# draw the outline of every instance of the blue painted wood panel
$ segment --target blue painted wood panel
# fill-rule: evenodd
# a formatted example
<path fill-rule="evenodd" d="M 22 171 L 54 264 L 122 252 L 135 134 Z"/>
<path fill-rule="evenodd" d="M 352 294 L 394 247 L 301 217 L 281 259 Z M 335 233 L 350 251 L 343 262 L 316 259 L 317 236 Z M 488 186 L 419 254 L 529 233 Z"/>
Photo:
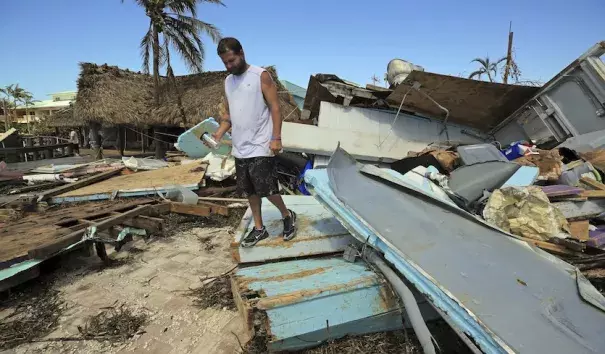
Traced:
<path fill-rule="evenodd" d="M 252 248 L 241 248 L 239 242 L 254 226 L 250 209 L 248 209 L 235 233 L 234 239 L 231 247 L 234 258 L 240 263 L 260 262 L 270 260 L 331 253 L 343 251 L 346 245 L 357 242 L 332 214 L 314 198 L 309 196 L 283 196 L 285 202 L 288 207 L 297 213 L 297 237 L 287 242 L 282 239 L 283 225 L 280 212 L 268 200 L 263 199 L 262 213 L 264 223 L 271 237 L 261 241 Z"/>
<path fill-rule="evenodd" d="M 265 264 L 241 269 L 233 275 L 237 289 L 236 293 L 245 294 L 257 294 L 258 298 L 252 296 L 252 300 L 243 299 L 249 302 L 248 306 L 258 311 L 266 311 L 270 335 L 269 348 L 273 350 L 294 350 L 316 345 L 326 340 L 351 335 L 398 329 L 403 327 L 402 312 L 396 296 L 391 291 L 386 282 L 363 262 L 350 263 L 339 257 L 310 259 Z"/>

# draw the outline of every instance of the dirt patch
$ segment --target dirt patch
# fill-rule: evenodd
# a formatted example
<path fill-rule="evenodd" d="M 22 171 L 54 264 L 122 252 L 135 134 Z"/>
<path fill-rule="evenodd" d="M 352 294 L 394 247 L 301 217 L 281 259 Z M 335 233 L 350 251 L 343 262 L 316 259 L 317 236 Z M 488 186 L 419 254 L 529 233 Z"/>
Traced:
<path fill-rule="evenodd" d="M 213 236 L 205 236 L 203 237 L 199 237 L 198 239 L 202 245 L 203 249 L 208 252 L 213 250 L 216 246 L 212 241 L 213 240 Z"/>
<path fill-rule="evenodd" d="M 13 348 L 21 344 L 30 342 L 40 338 L 44 337 L 50 333 L 57 327 L 59 319 L 65 307 L 65 305 L 58 291 L 52 289 L 50 284 L 38 284 L 28 287 L 27 285 L 8 296 L 8 298 L 0 303 L 0 350 L 4 350 Z"/>
<path fill-rule="evenodd" d="M 237 310 L 231 289 L 231 282 L 228 275 L 224 275 L 216 278 L 202 286 L 188 291 L 187 295 L 194 298 L 193 302 L 195 306 L 205 309 L 208 308 L 221 309 L 225 309 L 233 311 Z"/>
<path fill-rule="evenodd" d="M 134 336 L 136 334 L 143 334 L 140 330 L 143 325 L 147 322 L 147 314 L 138 310 L 138 313 L 122 304 L 116 308 L 112 307 L 104 310 L 97 314 L 88 318 L 84 326 L 78 326 L 78 330 L 83 338 L 90 339 L 118 341 L 123 341 Z"/>

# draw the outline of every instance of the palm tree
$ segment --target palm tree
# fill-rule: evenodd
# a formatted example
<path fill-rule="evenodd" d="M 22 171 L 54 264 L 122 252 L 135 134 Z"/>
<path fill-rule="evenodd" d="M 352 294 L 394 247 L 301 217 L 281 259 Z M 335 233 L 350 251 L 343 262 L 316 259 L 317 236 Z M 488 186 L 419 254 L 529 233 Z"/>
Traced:
<path fill-rule="evenodd" d="M 30 124 L 29 110 L 29 106 L 33 105 L 36 100 L 33 100 L 33 95 L 30 91 L 25 91 L 22 96 L 21 100 L 24 104 L 26 109 L 27 129 L 28 133 L 31 133 Z"/>
<path fill-rule="evenodd" d="M 494 82 L 495 78 L 497 77 L 497 73 L 499 69 L 499 65 L 503 62 L 506 61 L 506 57 L 504 57 L 495 62 L 491 62 L 488 56 L 484 58 L 476 58 L 471 61 L 471 63 L 476 62 L 480 64 L 480 68 L 469 75 L 468 79 L 474 79 L 475 77 L 479 80 L 481 79 L 482 75 L 486 74 L 490 82 Z"/>
<path fill-rule="evenodd" d="M 160 67 L 165 64 L 168 56 L 168 48 L 172 47 L 179 53 L 191 71 L 201 72 L 205 56 L 204 47 L 200 36 L 205 33 L 216 43 L 221 37 L 220 31 L 213 25 L 202 21 L 196 18 L 197 14 L 196 4 L 201 3 L 212 3 L 225 6 L 221 0 L 134 0 L 138 5 L 145 9 L 146 14 L 149 18 L 149 27 L 140 44 L 144 72 L 149 73 L 149 63 L 152 58 L 154 86 L 154 104 L 159 107 L 159 91 Z"/>
<path fill-rule="evenodd" d="M 0 100 L 2 104 L 3 114 L 4 114 L 5 126 L 5 131 L 9 131 L 7 130 L 10 129 L 10 124 L 9 109 L 11 108 L 12 104 L 10 100 L 9 90 L 9 86 L 8 86 L 4 88 L 0 88 L 0 93 L 4 95 L 6 97 L 1 98 Z"/>

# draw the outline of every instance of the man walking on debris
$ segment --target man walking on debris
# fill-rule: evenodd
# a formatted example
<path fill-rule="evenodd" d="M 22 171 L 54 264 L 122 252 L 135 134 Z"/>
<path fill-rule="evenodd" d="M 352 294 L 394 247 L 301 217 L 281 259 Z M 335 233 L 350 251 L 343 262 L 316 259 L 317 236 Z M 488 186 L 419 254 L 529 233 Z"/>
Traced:
<path fill-rule="evenodd" d="M 279 192 L 275 158 L 274 156 L 282 150 L 281 135 L 282 122 L 276 85 L 267 71 L 260 67 L 247 64 L 242 46 L 236 38 L 223 38 L 218 45 L 217 51 L 230 75 L 225 80 L 225 91 L 226 95 L 225 110 L 218 130 L 213 134 L 213 138 L 218 142 L 228 130 L 232 128 L 232 155 L 235 156 L 237 188 L 247 196 L 254 219 L 255 227 L 241 242 L 242 247 L 251 247 L 269 235 L 262 221 L 261 208 L 261 198 L 265 197 L 280 210 L 283 220 L 283 238 L 287 241 L 292 239 L 295 235 L 296 214 L 287 208 Z"/>

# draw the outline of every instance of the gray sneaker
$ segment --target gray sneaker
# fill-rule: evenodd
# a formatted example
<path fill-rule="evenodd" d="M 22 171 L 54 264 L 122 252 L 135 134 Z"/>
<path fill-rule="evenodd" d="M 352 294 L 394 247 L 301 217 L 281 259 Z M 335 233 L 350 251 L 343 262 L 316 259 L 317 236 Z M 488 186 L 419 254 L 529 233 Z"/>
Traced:
<path fill-rule="evenodd" d="M 295 211 L 289 210 L 290 214 L 291 215 L 283 219 L 284 228 L 283 229 L 283 238 L 286 242 L 292 239 L 296 236 L 296 215 Z"/>
<path fill-rule="evenodd" d="M 269 237 L 269 235 L 265 227 L 263 226 L 262 230 L 258 230 L 254 227 L 244 239 L 240 243 L 242 247 L 246 248 L 254 246 L 255 244 L 264 239 Z"/>

